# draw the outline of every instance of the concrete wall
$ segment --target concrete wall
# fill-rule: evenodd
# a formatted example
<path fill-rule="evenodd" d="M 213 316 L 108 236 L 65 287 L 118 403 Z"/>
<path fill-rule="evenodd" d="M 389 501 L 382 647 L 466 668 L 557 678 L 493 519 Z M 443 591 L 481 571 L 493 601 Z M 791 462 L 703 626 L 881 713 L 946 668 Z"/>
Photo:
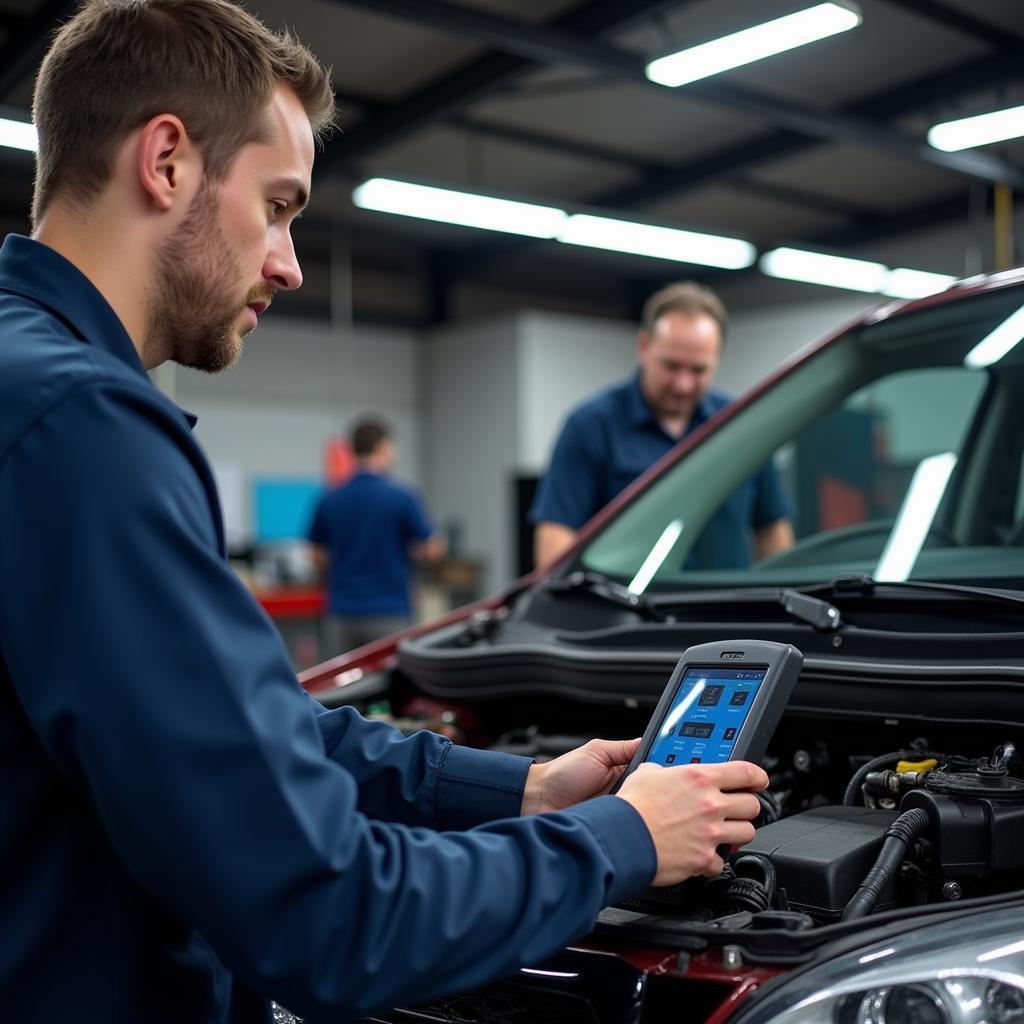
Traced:
<path fill-rule="evenodd" d="M 540 473 L 546 467 L 553 443 L 568 410 L 609 383 L 623 378 L 631 372 L 635 361 L 635 327 L 623 321 L 530 311 L 520 314 L 517 323 L 517 405 L 519 412 L 517 459 L 519 467 L 523 472 Z"/>
<path fill-rule="evenodd" d="M 423 432 L 426 455 L 426 490 L 431 513 L 442 527 L 454 527 L 462 555 L 480 558 L 484 565 L 483 591 L 488 593 L 513 578 L 513 482 L 517 458 L 516 321 L 514 317 L 471 321 L 432 332 L 424 344 L 422 384 L 426 402 Z"/>
<path fill-rule="evenodd" d="M 359 327 L 354 334 L 333 339 L 329 326 L 302 321 L 269 320 L 247 339 L 244 355 L 236 366 L 214 377 L 175 367 L 171 384 L 177 402 L 200 417 L 195 433 L 217 472 L 235 543 L 249 539 L 253 525 L 249 504 L 252 480 L 261 477 L 311 478 L 322 475 L 324 445 L 330 436 L 347 430 L 354 419 L 367 414 L 380 415 L 394 427 L 398 441 L 397 476 L 419 486 L 424 477 L 421 432 L 420 345 L 414 332 Z"/>

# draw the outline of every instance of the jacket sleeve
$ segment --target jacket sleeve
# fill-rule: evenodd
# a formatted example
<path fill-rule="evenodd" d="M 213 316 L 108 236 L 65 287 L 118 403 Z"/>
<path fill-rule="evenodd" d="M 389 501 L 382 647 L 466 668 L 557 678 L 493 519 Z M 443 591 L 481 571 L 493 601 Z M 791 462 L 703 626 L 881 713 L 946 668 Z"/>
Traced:
<path fill-rule="evenodd" d="M 408 824 L 448 829 L 465 828 L 502 818 L 519 816 L 530 758 L 458 746 L 445 737 L 426 730 L 407 738 L 389 724 L 364 720 L 353 708 L 343 707 L 328 711 L 313 702 L 327 755 L 348 771 L 357 783 L 360 810 L 369 817 Z"/>
<path fill-rule="evenodd" d="M 628 803 L 610 795 L 559 813 L 496 821 L 467 831 L 444 833 L 370 818 L 360 807 L 358 758 L 343 757 L 357 773 L 329 758 L 312 704 L 299 688 L 275 630 L 227 565 L 219 549 L 219 521 L 210 473 L 184 428 L 156 398 L 122 385 L 81 387 L 19 438 L 0 467 L 0 565 L 0 644 L 24 712 L 48 755 L 82 795 L 108 835 L 113 852 L 153 898 L 203 935 L 224 963 L 249 985 L 307 1017 L 331 1014 L 358 1016 L 404 1001 L 475 986 L 546 955 L 589 930 L 600 907 L 643 888 L 655 874 L 655 851 L 641 819 Z M 53 642 L 32 644 L 45 619 Z M 369 731 L 352 740 L 355 749 L 374 741 Z M 402 785 L 409 772 L 397 765 L 393 779 Z"/>

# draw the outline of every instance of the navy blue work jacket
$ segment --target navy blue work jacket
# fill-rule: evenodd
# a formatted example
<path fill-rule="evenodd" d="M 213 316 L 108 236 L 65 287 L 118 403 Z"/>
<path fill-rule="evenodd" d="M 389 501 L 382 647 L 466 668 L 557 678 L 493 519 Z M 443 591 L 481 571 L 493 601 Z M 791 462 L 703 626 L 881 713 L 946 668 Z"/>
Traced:
<path fill-rule="evenodd" d="M 4 1019 L 24 1024 L 196 1024 L 269 1022 L 271 998 L 311 1021 L 341 1021 L 394 1003 L 473 986 L 549 953 L 588 930 L 601 907 L 647 885 L 655 870 L 655 851 L 641 819 L 624 800 L 604 796 L 564 812 L 517 818 L 528 761 L 459 747 L 429 732 L 408 739 L 345 708 L 327 712 L 300 691 L 275 629 L 226 563 L 216 488 L 184 414 L 152 386 L 121 323 L 91 283 L 57 253 L 28 239 L 8 236 L 0 253 L 0 1006 Z"/>
<path fill-rule="evenodd" d="M 667 433 L 645 400 L 638 375 L 589 399 L 570 413 L 555 446 L 548 471 L 541 481 L 528 518 L 534 523 L 550 521 L 578 529 L 644 472 L 675 447 L 681 439 Z M 714 513 L 695 542 L 686 562 L 687 569 L 744 568 L 752 562 L 751 532 L 793 515 L 772 462 L 768 462 L 733 492 Z M 732 401 L 730 395 L 711 389 L 695 410 L 682 437 L 689 435 Z"/>

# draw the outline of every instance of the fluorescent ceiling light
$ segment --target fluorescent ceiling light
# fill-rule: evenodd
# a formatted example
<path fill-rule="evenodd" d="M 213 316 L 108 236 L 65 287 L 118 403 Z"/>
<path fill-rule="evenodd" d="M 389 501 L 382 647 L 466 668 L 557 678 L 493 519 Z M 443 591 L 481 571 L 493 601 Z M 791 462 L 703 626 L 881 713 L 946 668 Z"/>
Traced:
<path fill-rule="evenodd" d="M 1024 136 L 1024 105 L 938 124 L 930 129 L 927 136 L 928 142 L 933 148 L 950 152 L 981 146 Z"/>
<path fill-rule="evenodd" d="M 662 85 L 676 87 L 813 42 L 856 27 L 862 21 L 859 9 L 853 4 L 828 2 L 719 38 L 655 60 L 648 64 L 646 72 L 648 78 Z"/>
<path fill-rule="evenodd" d="M 36 152 L 38 146 L 36 129 L 34 124 L 0 117 L 0 146 L 32 152 Z"/>
<path fill-rule="evenodd" d="M 741 239 L 633 222 L 598 216 L 578 214 L 570 217 L 557 236 L 558 241 L 568 244 L 598 248 L 688 263 L 731 269 L 740 269 L 751 265 L 756 257 L 756 249 L 752 244 Z"/>
<path fill-rule="evenodd" d="M 922 548 L 957 460 L 956 453 L 947 452 L 924 459 L 917 467 L 897 517 L 894 527 L 873 574 L 874 580 L 896 582 L 908 579 Z"/>
<path fill-rule="evenodd" d="M 953 276 L 904 268 L 896 268 L 889 272 L 881 289 L 882 294 L 893 297 L 911 299 L 923 297 L 946 290 L 958 279 Z"/>
<path fill-rule="evenodd" d="M 889 271 L 885 264 L 783 247 L 764 254 L 760 261 L 760 269 L 769 276 L 866 292 L 879 292 L 883 286 Z"/>
<path fill-rule="evenodd" d="M 568 217 L 563 210 L 546 206 L 503 199 L 383 178 L 373 178 L 359 185 L 353 192 L 353 201 L 361 208 L 441 222 L 543 238 L 553 238 Z"/>
<path fill-rule="evenodd" d="M 628 592 L 636 595 L 643 594 L 649 584 L 668 556 L 685 527 L 682 520 L 678 519 L 670 522 L 657 540 L 638 571 L 628 587 Z"/>
<path fill-rule="evenodd" d="M 964 360 L 964 366 L 971 368 L 984 368 L 997 362 L 1016 346 L 1024 336 L 1024 305 L 1000 324 L 968 353 Z"/>

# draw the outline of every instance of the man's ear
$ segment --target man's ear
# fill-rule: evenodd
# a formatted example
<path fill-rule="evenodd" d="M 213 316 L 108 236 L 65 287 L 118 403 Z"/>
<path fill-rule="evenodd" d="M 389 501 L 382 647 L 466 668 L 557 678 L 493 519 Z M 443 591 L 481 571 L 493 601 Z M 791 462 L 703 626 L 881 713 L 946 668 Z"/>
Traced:
<path fill-rule="evenodd" d="M 638 356 L 643 354 L 650 344 L 650 332 L 644 329 L 642 329 L 637 332 L 636 339 L 636 351 Z"/>
<path fill-rule="evenodd" d="M 145 194 L 158 211 L 168 211 L 177 203 L 189 201 L 201 178 L 199 155 L 179 118 L 170 114 L 161 114 L 150 119 L 142 128 L 138 136 L 137 154 L 139 182 Z"/>

